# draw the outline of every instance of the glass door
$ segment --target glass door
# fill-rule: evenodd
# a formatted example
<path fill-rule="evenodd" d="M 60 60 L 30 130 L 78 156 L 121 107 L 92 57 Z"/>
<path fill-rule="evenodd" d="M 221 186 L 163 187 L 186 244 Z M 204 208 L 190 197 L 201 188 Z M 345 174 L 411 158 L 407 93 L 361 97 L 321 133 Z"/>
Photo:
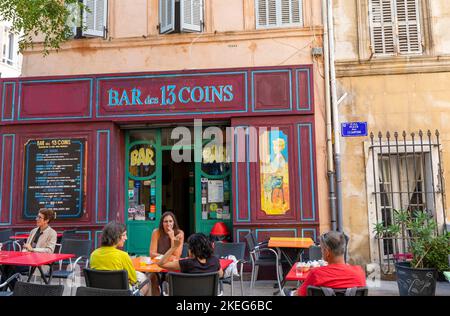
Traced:
<path fill-rule="evenodd" d="M 126 164 L 125 187 L 126 196 L 125 199 L 126 220 L 128 235 L 128 239 L 126 248 L 129 253 L 134 253 L 140 255 L 148 255 L 152 230 L 158 226 L 161 214 L 161 139 L 161 131 L 157 129 L 153 130 L 135 130 L 126 132 Z"/>

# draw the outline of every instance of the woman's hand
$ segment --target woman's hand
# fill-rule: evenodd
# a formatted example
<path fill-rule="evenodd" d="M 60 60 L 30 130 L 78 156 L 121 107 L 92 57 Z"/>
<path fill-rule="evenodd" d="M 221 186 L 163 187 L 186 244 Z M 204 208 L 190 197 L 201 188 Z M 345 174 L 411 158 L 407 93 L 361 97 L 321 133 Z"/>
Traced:
<path fill-rule="evenodd" d="M 173 242 L 174 240 L 173 248 L 176 249 L 181 245 L 181 237 L 180 235 L 176 235 L 178 236 L 174 237 Z"/>
<path fill-rule="evenodd" d="M 33 249 L 31 245 L 29 244 L 25 244 L 23 248 L 27 250 L 28 251 L 32 252 Z"/>
<path fill-rule="evenodd" d="M 171 227 L 167 232 L 168 237 L 169 235 L 170 240 L 174 240 L 175 238 L 174 231 Z"/>

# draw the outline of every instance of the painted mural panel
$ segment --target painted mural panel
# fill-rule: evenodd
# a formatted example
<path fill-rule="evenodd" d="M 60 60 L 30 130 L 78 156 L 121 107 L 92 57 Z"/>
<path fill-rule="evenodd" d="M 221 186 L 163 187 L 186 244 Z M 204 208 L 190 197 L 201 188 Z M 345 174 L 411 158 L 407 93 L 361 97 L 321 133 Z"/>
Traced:
<path fill-rule="evenodd" d="M 259 143 L 260 147 L 260 155 L 261 199 L 261 210 L 268 215 L 284 215 L 290 208 L 289 185 L 289 168 L 288 145 L 288 137 L 283 131 L 275 130 L 270 131 L 266 131 L 260 135 Z"/>

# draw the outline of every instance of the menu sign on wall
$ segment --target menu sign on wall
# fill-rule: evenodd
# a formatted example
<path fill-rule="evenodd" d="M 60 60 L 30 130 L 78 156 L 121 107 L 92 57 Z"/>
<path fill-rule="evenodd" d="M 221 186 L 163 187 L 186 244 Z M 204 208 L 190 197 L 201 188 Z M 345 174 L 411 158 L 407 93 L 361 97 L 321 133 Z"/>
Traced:
<path fill-rule="evenodd" d="M 27 219 L 34 219 L 38 213 L 39 209 L 43 208 L 52 209 L 57 214 L 57 218 L 76 218 L 81 217 L 83 210 L 84 184 L 85 170 L 85 161 L 86 139 L 73 139 L 57 138 L 55 139 L 47 139 L 31 140 L 26 143 L 25 148 L 24 202 L 23 216 Z"/>

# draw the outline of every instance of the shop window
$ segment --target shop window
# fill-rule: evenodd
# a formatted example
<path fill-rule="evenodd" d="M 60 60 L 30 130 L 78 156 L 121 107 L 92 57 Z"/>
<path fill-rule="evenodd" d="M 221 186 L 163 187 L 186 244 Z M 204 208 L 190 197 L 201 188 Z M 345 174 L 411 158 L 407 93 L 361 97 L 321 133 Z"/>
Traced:
<path fill-rule="evenodd" d="M 289 185 L 289 176 L 288 137 L 283 131 L 276 130 L 272 131 L 267 131 L 260 135 L 259 144 L 260 156 L 261 206 L 261 210 L 268 215 L 284 215 L 290 208 Z"/>
<path fill-rule="evenodd" d="M 372 53 L 376 55 L 389 55 L 422 54 L 422 34 L 420 19 L 420 0 L 369 0 L 369 15 L 371 42 Z"/>
<path fill-rule="evenodd" d="M 204 130 L 204 135 L 207 139 L 204 142 L 202 152 L 201 175 L 202 219 L 212 219 L 231 220 L 231 164 L 227 149 L 231 146 L 227 146 L 228 135 L 225 128 L 211 127 Z"/>
<path fill-rule="evenodd" d="M 273 28 L 297 26 L 303 26 L 303 0 L 256 0 L 255 6 L 256 14 L 256 28 Z"/>
<path fill-rule="evenodd" d="M 203 0 L 159 0 L 159 26 L 158 26 L 160 34 L 194 32 L 202 32 L 204 27 L 203 16 L 203 9 L 204 5 Z"/>
<path fill-rule="evenodd" d="M 145 131 L 130 131 L 127 162 L 128 161 L 127 193 L 128 201 L 128 220 L 155 220 L 156 216 L 156 132 L 147 130 Z"/>
<path fill-rule="evenodd" d="M 69 10 L 69 16 L 68 23 L 72 30 L 73 38 L 98 37 L 102 37 L 105 38 L 107 33 L 108 0 L 79 0 L 80 3 L 83 3 L 87 10 L 80 10 L 80 6 L 76 4 L 67 5 L 67 9 Z"/>

